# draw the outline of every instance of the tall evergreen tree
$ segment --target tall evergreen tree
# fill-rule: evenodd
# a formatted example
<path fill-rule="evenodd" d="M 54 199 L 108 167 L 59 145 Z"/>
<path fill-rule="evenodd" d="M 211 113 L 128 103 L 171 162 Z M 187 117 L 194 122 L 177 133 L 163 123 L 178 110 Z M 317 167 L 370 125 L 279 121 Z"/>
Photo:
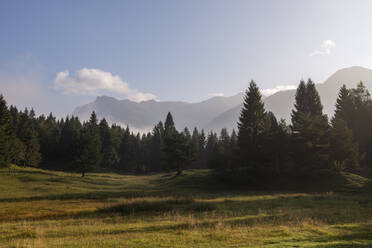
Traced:
<path fill-rule="evenodd" d="M 128 126 L 127 126 L 122 137 L 119 151 L 120 161 L 120 168 L 124 170 L 131 171 L 135 171 L 137 167 L 136 158 L 136 150 L 135 137 L 131 134 Z"/>
<path fill-rule="evenodd" d="M 219 164 L 220 148 L 216 146 L 218 146 L 218 139 L 217 134 L 212 131 L 210 131 L 208 135 L 206 143 L 205 152 L 206 161 L 208 168 L 218 168 L 219 166 Z"/>
<path fill-rule="evenodd" d="M 350 96 L 352 101 L 353 111 L 351 115 L 353 117 L 347 119 L 348 125 L 352 130 L 354 138 L 358 142 L 360 151 L 364 156 L 362 163 L 363 167 L 369 171 L 369 173 L 372 173 L 372 132 L 370 131 L 371 127 L 372 119 L 372 100 L 369 92 L 366 88 L 364 84 L 360 82 L 355 89 L 350 89 Z"/>
<path fill-rule="evenodd" d="M 66 170 L 74 170 L 75 164 L 75 157 L 78 156 L 77 147 L 80 142 L 80 139 L 82 127 L 81 123 L 77 117 L 67 117 L 65 120 L 61 119 L 60 124 L 61 133 L 58 145 L 57 146 L 57 160 L 56 162 L 60 168 L 61 167 Z"/>
<path fill-rule="evenodd" d="M 238 146 L 240 159 L 243 166 L 247 166 L 252 168 L 258 165 L 262 159 L 261 152 L 263 148 L 262 145 L 262 135 L 264 134 L 265 126 L 265 116 L 266 116 L 261 94 L 255 82 L 251 81 L 248 89 L 245 94 L 243 106 L 239 119 L 238 126 Z"/>
<path fill-rule="evenodd" d="M 11 115 L 8 109 L 6 102 L 1 94 L 0 95 L 0 166 L 7 166 L 11 161 L 12 156 L 11 149 L 11 144 L 14 137 L 13 138 L 12 122 Z"/>
<path fill-rule="evenodd" d="M 60 136 L 60 131 L 57 125 L 56 118 L 50 113 L 46 118 L 42 115 L 37 119 L 38 123 L 37 122 L 37 127 L 40 144 L 40 152 L 42 155 L 42 160 L 41 162 L 43 166 L 48 168 L 52 167 L 56 163 L 57 151 L 57 147 L 59 142 Z"/>
<path fill-rule="evenodd" d="M 175 127 L 174 121 L 171 113 L 169 111 L 168 114 L 167 114 L 164 126 L 164 135 L 166 140 L 169 136 L 170 137 L 176 133 L 177 131 Z"/>
<path fill-rule="evenodd" d="M 345 85 L 343 85 L 340 90 L 338 94 L 338 99 L 337 97 L 335 108 L 335 112 L 334 116 L 331 121 L 333 125 L 333 123 L 336 118 L 340 118 L 345 121 L 347 125 L 351 127 L 352 125 L 353 106 L 353 102 L 350 94 L 350 90 L 347 89 Z"/>
<path fill-rule="evenodd" d="M 25 159 L 23 162 L 24 165 L 37 166 L 41 159 L 40 146 L 38 138 L 38 134 L 36 130 L 34 118 L 34 112 L 32 111 L 29 112 L 26 108 L 25 111 L 20 114 L 20 121 L 18 129 L 18 134 L 17 135 L 21 141 L 24 145 L 25 149 Z"/>
<path fill-rule="evenodd" d="M 235 131 L 235 129 L 233 129 L 230 137 L 230 148 L 232 152 L 232 155 L 234 155 L 238 148 L 238 137 Z"/>
<path fill-rule="evenodd" d="M 112 169 L 117 167 L 119 162 L 119 157 L 115 148 L 114 141 L 113 143 L 112 133 L 108 124 L 104 117 L 100 122 L 99 125 L 100 136 L 101 142 L 101 155 L 102 153 L 101 167 L 106 168 L 110 168 Z"/>
<path fill-rule="evenodd" d="M 358 144 L 353 141 L 352 130 L 348 127 L 346 122 L 338 115 L 332 120 L 331 139 L 331 157 L 334 165 L 339 167 L 339 169 L 343 169 L 354 172 L 358 171 L 360 158 Z"/>
<path fill-rule="evenodd" d="M 177 167 L 176 154 L 176 145 L 178 133 L 175 127 L 173 118 L 170 112 L 169 112 L 166 117 L 164 128 L 164 145 L 163 149 L 164 155 L 164 169 L 169 170 L 173 168 Z"/>
<path fill-rule="evenodd" d="M 207 168 L 207 163 L 206 146 L 206 136 L 204 131 L 203 128 L 200 132 L 199 137 L 199 146 L 198 144 L 199 152 L 199 168 Z"/>
<path fill-rule="evenodd" d="M 164 168 L 167 170 L 177 170 L 177 174 L 180 174 L 184 168 L 192 162 L 193 158 L 191 143 L 191 138 L 190 134 L 187 129 L 186 134 L 180 133 L 176 130 L 173 119 L 172 114 L 168 112 L 165 123 L 164 136 L 164 149 L 163 147 L 164 155 L 164 163 L 165 161 Z"/>
<path fill-rule="evenodd" d="M 309 79 L 306 86 L 302 80 L 296 92 L 296 97 L 295 108 L 292 112 L 292 131 L 296 144 L 296 151 L 297 163 L 305 165 L 307 166 L 301 168 L 312 172 L 315 167 L 322 167 L 326 166 L 328 162 L 329 134 L 329 126 L 327 116 L 322 113 L 323 106 L 322 106 L 319 95 L 315 87 L 315 84 Z"/>
<path fill-rule="evenodd" d="M 95 112 L 92 112 L 90 119 L 87 123 L 85 123 L 81 131 L 75 152 L 75 158 L 74 162 L 75 162 L 76 169 L 82 173 L 82 177 L 84 177 L 85 173 L 93 170 L 98 169 L 101 161 L 101 143 L 98 122 Z"/>
<path fill-rule="evenodd" d="M 219 162 L 217 165 L 219 169 L 224 170 L 228 169 L 231 167 L 232 159 L 231 140 L 226 128 L 222 128 L 221 130 L 219 139 L 218 144 L 215 149 L 215 157 L 218 158 Z"/>
<path fill-rule="evenodd" d="M 151 169 L 149 170 L 157 171 L 161 170 L 162 166 L 163 157 L 164 157 L 163 151 L 164 141 L 164 127 L 162 122 L 161 121 L 153 128 L 152 133 L 152 135 L 150 149 L 150 155 L 152 159 L 152 162 L 150 163 Z"/>
<path fill-rule="evenodd" d="M 308 107 L 307 99 L 307 95 L 306 84 L 304 80 L 301 80 L 299 85 L 296 91 L 295 98 L 294 109 L 293 109 L 291 114 L 292 124 L 293 129 L 296 130 L 297 128 L 297 124 L 298 126 L 301 121 L 301 116 L 304 113 L 308 112 L 308 110 L 307 105 Z"/>

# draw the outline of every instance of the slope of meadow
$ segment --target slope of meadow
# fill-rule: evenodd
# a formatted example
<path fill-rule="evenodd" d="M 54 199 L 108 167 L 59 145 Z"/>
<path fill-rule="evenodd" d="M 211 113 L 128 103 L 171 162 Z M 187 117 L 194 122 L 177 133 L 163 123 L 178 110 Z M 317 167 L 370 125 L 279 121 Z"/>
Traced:
<path fill-rule="evenodd" d="M 370 180 L 351 174 L 342 174 L 319 186 L 315 192 L 298 189 L 284 192 L 244 190 L 228 187 L 219 181 L 211 171 L 203 170 L 188 171 L 177 177 L 172 174 L 160 174 L 137 176 L 108 173 L 89 174 L 83 179 L 79 174 L 59 172 L 13 166 L 9 169 L 0 169 L 0 247 L 338 247 L 372 247 L 372 193 Z"/>

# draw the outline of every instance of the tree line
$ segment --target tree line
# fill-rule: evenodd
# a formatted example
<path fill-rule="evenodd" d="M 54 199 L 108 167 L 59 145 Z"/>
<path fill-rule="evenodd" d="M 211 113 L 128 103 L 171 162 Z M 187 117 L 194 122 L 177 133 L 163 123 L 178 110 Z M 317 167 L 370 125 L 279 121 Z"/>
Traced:
<path fill-rule="evenodd" d="M 0 165 L 5 166 L 11 163 L 67 171 L 78 171 L 84 176 L 86 172 L 107 170 L 137 173 L 164 171 L 176 171 L 180 174 L 184 169 L 195 168 L 211 168 L 223 173 L 244 171 L 256 176 L 275 175 L 293 175 L 313 173 L 324 170 L 344 170 L 356 173 L 368 173 L 372 164 L 372 102 L 369 92 L 361 82 L 355 89 L 340 88 L 334 116 L 330 119 L 324 114 L 320 98 L 314 83 L 310 79 L 306 82 L 301 81 L 296 92 L 294 109 L 291 114 L 291 124 L 287 125 L 284 120 L 277 120 L 273 113 L 265 110 L 260 91 L 255 82 L 251 81 L 245 94 L 243 106 L 238 122 L 237 134 L 234 129 L 230 134 L 225 128 L 218 134 L 212 131 L 207 134 L 195 127 L 191 132 L 187 127 L 181 131 L 176 129 L 172 115 L 168 113 L 164 122 L 157 123 L 151 132 L 142 134 L 131 132 L 129 128 L 114 124 L 110 125 L 105 119 L 99 120 L 93 111 L 88 121 L 82 122 L 75 116 L 58 119 L 51 114 L 36 116 L 33 109 L 20 111 L 14 106 L 8 107 L 4 98 L 0 94 Z"/>

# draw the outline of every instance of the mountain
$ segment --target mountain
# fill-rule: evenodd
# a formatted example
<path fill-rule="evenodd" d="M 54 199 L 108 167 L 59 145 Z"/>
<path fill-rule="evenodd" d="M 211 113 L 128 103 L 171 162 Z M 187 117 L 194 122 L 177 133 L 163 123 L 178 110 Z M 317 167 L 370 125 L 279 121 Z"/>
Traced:
<path fill-rule="evenodd" d="M 196 127 L 201 128 L 205 127 L 211 120 L 220 114 L 240 104 L 243 98 L 243 93 L 239 93 L 230 97 L 216 96 L 204 101 L 196 103 L 191 103 L 176 101 L 157 101 L 151 100 L 138 103 L 128 100 L 118 100 L 112 97 L 102 96 L 97 97 L 94 102 L 78 107 L 73 111 L 72 115 L 77 116 L 83 120 L 88 120 L 91 113 L 94 110 L 99 118 L 105 117 L 109 122 L 125 125 L 129 125 L 133 130 L 148 131 L 152 129 L 154 125 L 160 121 L 165 119 L 167 113 L 171 112 L 175 120 L 176 127 L 181 130 L 186 126 L 190 128 Z"/>
<path fill-rule="evenodd" d="M 315 85 L 318 91 L 324 108 L 323 110 L 329 117 L 333 116 L 335 105 L 339 90 L 344 83 L 349 88 L 354 88 L 361 80 L 370 92 L 372 89 L 372 69 L 355 66 L 353 67 L 345 68 L 337 71 L 328 78 L 324 83 Z M 291 119 L 290 115 L 294 105 L 295 96 L 296 90 L 287 90 L 278 92 L 264 99 L 265 106 L 266 110 L 271 111 L 274 113 L 278 120 L 284 118 L 289 124 Z M 239 117 L 242 104 L 241 104 L 224 112 L 212 120 L 210 122 L 205 128 L 207 129 L 218 130 L 222 127 L 226 127 L 229 131 L 237 127 L 237 121 Z"/>
<path fill-rule="evenodd" d="M 243 92 L 234 96 L 228 97 L 217 96 L 201 102 L 195 103 L 191 103 L 176 101 L 157 101 L 151 100 L 138 103 L 127 100 L 118 100 L 114 98 L 105 96 L 97 97 L 94 102 L 78 107 L 74 110 L 73 114 L 83 120 L 87 120 L 94 109 L 99 119 L 104 117 L 110 122 L 130 126 L 132 130 L 149 131 L 158 121 L 163 120 L 168 112 L 171 112 L 175 120 L 176 127 L 181 130 L 186 126 L 190 128 L 197 127 L 201 129 L 218 131 L 225 126 L 230 131 L 235 127 L 239 117 L 243 99 Z M 324 108 L 324 112 L 332 117 L 334 111 L 334 107 L 340 87 L 344 84 L 349 88 L 353 88 L 362 80 L 369 90 L 372 90 L 372 70 L 365 68 L 356 66 L 339 70 L 329 77 L 324 83 L 316 85 L 320 95 Z M 278 92 L 263 99 L 266 109 L 273 112 L 278 119 L 284 118 L 290 123 L 290 115 L 294 102 L 295 90 L 287 90 Z"/>

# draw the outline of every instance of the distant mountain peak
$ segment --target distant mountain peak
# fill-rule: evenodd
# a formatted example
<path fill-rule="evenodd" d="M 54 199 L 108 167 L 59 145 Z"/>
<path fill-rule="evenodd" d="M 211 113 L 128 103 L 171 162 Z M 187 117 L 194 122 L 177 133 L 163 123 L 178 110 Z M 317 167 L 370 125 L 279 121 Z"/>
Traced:
<path fill-rule="evenodd" d="M 360 66 L 352 66 L 350 67 L 343 68 L 339 70 L 338 70 L 329 77 L 324 83 L 325 85 L 330 84 L 353 84 L 360 81 L 371 81 L 372 79 L 372 69 Z"/>
<path fill-rule="evenodd" d="M 213 130 L 218 132 L 224 127 L 231 131 L 236 125 L 240 112 L 244 96 L 244 92 L 240 92 L 235 95 L 227 97 L 223 96 L 215 96 L 201 102 L 191 103 L 180 101 L 161 101 L 151 100 L 138 103 L 127 99 L 121 100 L 108 96 L 98 96 L 94 102 L 78 107 L 74 110 L 73 115 L 78 117 L 83 120 L 89 119 L 90 114 L 94 110 L 99 118 L 105 117 L 109 122 L 124 125 L 128 125 L 132 128 L 138 130 L 151 130 L 156 123 L 164 119 L 169 110 L 172 114 L 177 128 L 181 130 L 186 126 L 191 129 L 197 127 L 206 131 Z M 353 88 L 362 80 L 368 89 L 372 90 L 372 69 L 359 66 L 353 66 L 338 70 L 329 77 L 324 83 L 316 85 L 324 107 L 324 112 L 330 116 L 333 115 L 334 107 L 339 89 L 344 84 L 349 88 Z M 284 90 L 263 98 L 266 110 L 273 112 L 278 119 L 285 118 L 289 123 L 290 119 L 290 113 L 293 108 L 295 94 L 296 90 Z"/>

